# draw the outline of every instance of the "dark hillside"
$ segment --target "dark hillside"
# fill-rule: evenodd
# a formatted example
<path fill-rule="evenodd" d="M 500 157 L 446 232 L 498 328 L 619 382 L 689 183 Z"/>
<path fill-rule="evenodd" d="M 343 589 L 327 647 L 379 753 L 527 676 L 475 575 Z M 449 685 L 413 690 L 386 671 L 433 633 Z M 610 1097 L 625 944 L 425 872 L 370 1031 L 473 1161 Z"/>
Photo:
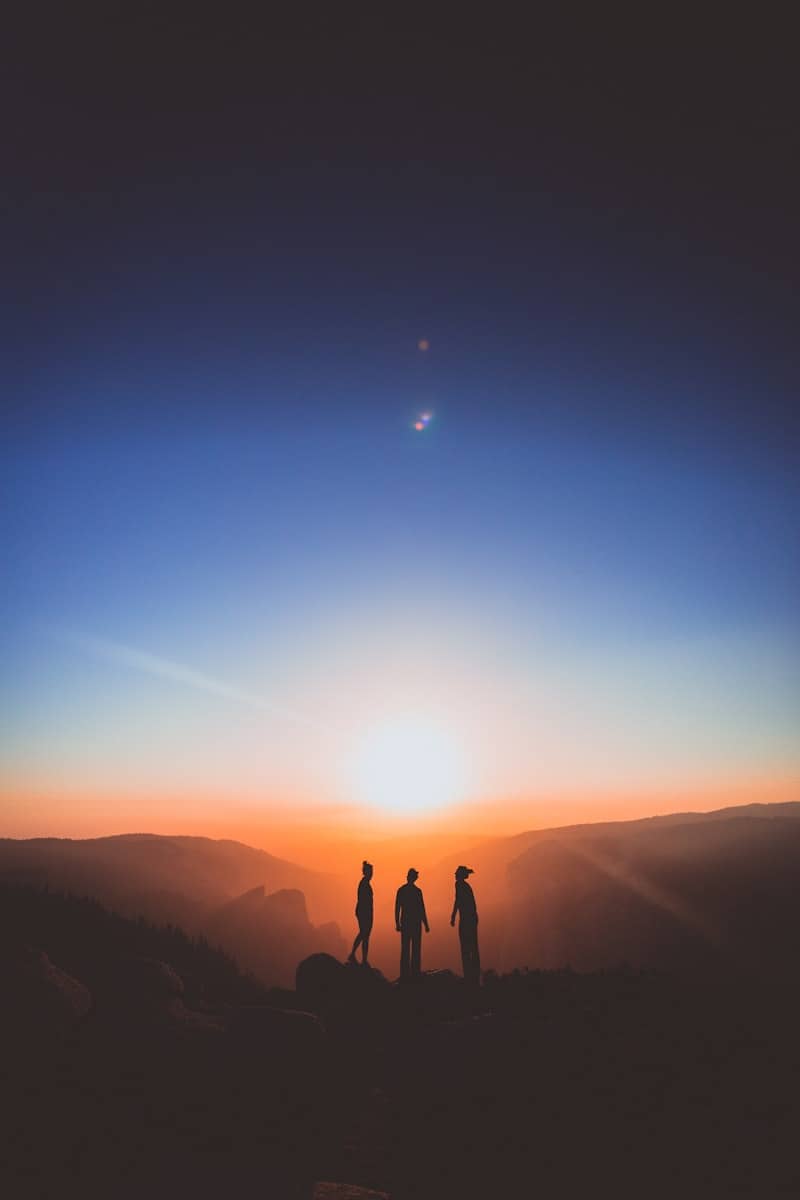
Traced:
<path fill-rule="evenodd" d="M 193 937 L 177 926 L 158 926 L 142 918 L 128 919 L 108 910 L 94 899 L 34 888 L 0 883 L 0 952 L 6 958 L 26 946 L 43 949 L 58 966 L 87 985 L 93 996 L 114 983 L 121 964 L 133 957 L 167 962 L 181 975 L 189 1001 L 197 1003 L 250 1003 L 264 1000 L 264 990 L 254 977 L 245 975 L 231 957 L 201 936 Z"/>
<path fill-rule="evenodd" d="M 800 820 L 778 816 L 770 820 L 731 815 L 728 819 L 705 822 L 619 825 L 560 836 L 559 830 L 540 840 L 507 867 L 511 900 L 504 966 L 524 965 L 554 967 L 570 964 L 579 969 L 594 969 L 626 962 L 638 966 L 713 968 L 718 960 L 743 969 L 784 971 L 800 933 L 797 887 L 800 876 Z"/>
<path fill-rule="evenodd" d="M 314 1017 L 269 1006 L 265 991 L 222 953 L 174 928 L 161 928 L 106 912 L 94 901 L 9 886 L 0 887 L 0 1083 L 0 1194 L 11 1199 L 57 1196 L 78 1200 L 192 1197 L 217 1197 L 228 1189 L 294 1198 L 306 1197 L 317 1174 L 327 1135 L 322 1121 L 329 1082 L 323 1031 Z"/>
<path fill-rule="evenodd" d="M 484 902 L 493 903 L 507 898 L 507 867 L 541 841 L 557 837 L 561 840 L 581 840 L 588 836 L 623 836 L 629 833 L 663 831 L 676 824 L 685 827 L 748 818 L 754 821 L 792 820 L 800 822 L 800 801 L 780 803 L 754 804 L 724 808 L 706 813 L 674 813 L 638 819 L 588 823 L 524 831 L 510 836 L 487 839 L 455 854 L 450 854 L 437 864 L 437 874 L 449 878 L 457 865 L 463 862 L 475 866 L 480 863 L 486 890 Z"/>
<path fill-rule="evenodd" d="M 196 937 L 206 937 L 249 965 L 266 984 L 290 983 L 297 959 L 316 950 L 342 953 L 343 945 L 338 930 L 326 915 L 322 928 L 313 925 L 306 906 L 313 907 L 304 888 L 308 888 L 320 915 L 336 906 L 336 880 L 236 842 L 196 837 L 166 837 L 144 834 L 85 840 L 60 839 L 0 840 L 0 881 L 29 884 L 95 898 L 121 915 L 145 918 L 154 923 L 179 925 Z M 262 903 L 247 905 L 241 894 L 261 895 Z M 300 897 L 300 903 L 286 904 L 286 896 Z M 241 919 L 244 908 L 248 908 L 247 920 Z"/>
<path fill-rule="evenodd" d="M 310 1200 L 320 1179 L 371 1188 L 396 1200 L 433 1200 L 538 1194 L 570 1200 L 588 1195 L 725 1200 L 734 1195 L 760 1199 L 796 1194 L 800 1179 L 797 1156 L 800 976 L 735 971 L 720 960 L 702 973 L 620 970 L 489 973 L 474 992 L 447 971 L 431 972 L 402 987 L 374 972 L 318 953 L 298 964 L 296 990 L 263 991 L 225 956 L 181 932 L 111 915 L 93 901 L 7 886 L 0 888 L 2 1083 L 0 1188 L 15 1199 L 56 1195 L 83 1200 L 250 1195 Z"/>

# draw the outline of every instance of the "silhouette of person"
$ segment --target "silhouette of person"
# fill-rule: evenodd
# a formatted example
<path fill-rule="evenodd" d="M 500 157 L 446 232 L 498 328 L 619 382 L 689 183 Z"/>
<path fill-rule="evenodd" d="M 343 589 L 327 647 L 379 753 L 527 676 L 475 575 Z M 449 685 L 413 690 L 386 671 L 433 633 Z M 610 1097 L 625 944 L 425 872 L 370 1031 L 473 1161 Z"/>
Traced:
<path fill-rule="evenodd" d="M 478 985 L 480 981 L 480 960 L 478 944 L 478 917 L 476 903 L 472 888 L 466 877 L 475 872 L 466 866 L 459 866 L 455 872 L 455 897 L 450 923 L 454 927 L 457 912 L 459 916 L 459 935 L 464 979 L 468 983 Z"/>
<path fill-rule="evenodd" d="M 401 933 L 401 948 L 400 971 L 401 980 L 421 973 L 421 933 L 423 925 L 428 934 L 430 931 L 422 891 L 414 884 L 420 873 L 411 867 L 407 873 L 407 883 L 399 888 L 396 895 L 395 912 L 396 930 Z"/>
<path fill-rule="evenodd" d="M 360 944 L 362 950 L 362 964 L 367 966 L 368 958 L 369 941 L 373 924 L 373 890 L 371 884 L 373 873 L 373 865 L 365 860 L 362 863 L 362 878 L 358 884 L 355 914 L 358 922 L 359 932 L 354 941 L 348 961 L 352 963 L 356 962 L 356 951 Z"/>

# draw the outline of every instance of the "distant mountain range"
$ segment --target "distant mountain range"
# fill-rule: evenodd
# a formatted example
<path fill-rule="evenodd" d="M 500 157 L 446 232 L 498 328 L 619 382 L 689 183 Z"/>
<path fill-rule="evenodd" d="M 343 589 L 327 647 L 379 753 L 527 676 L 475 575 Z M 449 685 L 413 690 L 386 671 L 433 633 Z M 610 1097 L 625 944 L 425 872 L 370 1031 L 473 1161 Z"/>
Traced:
<path fill-rule="evenodd" d="M 473 850 L 442 863 L 440 877 L 462 860 L 476 867 L 475 886 L 482 896 L 486 945 L 496 968 L 570 966 L 584 970 L 615 966 L 694 967 L 721 958 L 739 967 L 777 966 L 800 935 L 797 895 L 800 884 L 800 802 L 732 807 L 708 813 L 671 814 L 642 820 L 599 823 L 528 832 L 476 845 Z"/>
<path fill-rule="evenodd" d="M 291 982 L 298 959 L 319 949 L 341 955 L 345 948 L 337 927 L 328 922 L 318 928 L 310 921 L 306 905 L 320 911 L 335 909 L 336 880 L 237 842 L 196 837 L 134 834 L 86 840 L 58 839 L 0 840 L 0 880 L 40 885 L 98 899 L 118 913 L 178 925 L 194 934 L 203 933 L 270 984 Z"/>
<path fill-rule="evenodd" d="M 618 966 L 693 967 L 721 959 L 734 966 L 778 966 L 800 935 L 797 893 L 800 882 L 800 803 L 782 803 L 529 831 L 511 837 L 487 839 L 424 870 L 421 878 L 432 928 L 423 950 L 423 965 L 458 967 L 458 941 L 449 921 L 455 867 L 463 862 L 476 869 L 473 882 L 479 907 L 482 967 L 507 971 L 519 967 L 571 967 L 589 969 Z M 351 930 L 334 922 L 351 922 L 356 879 L 322 874 L 237 842 L 191 837 L 134 834 L 80 841 L 65 839 L 0 840 L 0 880 L 34 883 L 96 897 L 119 913 L 180 925 L 222 947 L 267 984 L 289 984 L 298 960 L 319 950 L 343 958 Z M 371 957 L 389 974 L 394 974 L 397 943 L 390 912 L 397 880 L 376 854 L 376 924 Z"/>
<path fill-rule="evenodd" d="M 625 835 L 648 831 L 658 831 L 675 826 L 692 826 L 723 821 L 747 819 L 772 822 L 778 819 L 800 820 L 800 801 L 733 806 L 705 813 L 692 812 L 668 814 L 639 819 L 589 823 L 524 831 L 514 835 L 481 840 L 464 849 L 441 860 L 437 868 L 437 875 L 450 875 L 461 862 L 477 867 L 480 862 L 484 899 L 493 902 L 508 895 L 508 867 L 538 843 L 555 839 L 581 839 L 588 837 Z"/>

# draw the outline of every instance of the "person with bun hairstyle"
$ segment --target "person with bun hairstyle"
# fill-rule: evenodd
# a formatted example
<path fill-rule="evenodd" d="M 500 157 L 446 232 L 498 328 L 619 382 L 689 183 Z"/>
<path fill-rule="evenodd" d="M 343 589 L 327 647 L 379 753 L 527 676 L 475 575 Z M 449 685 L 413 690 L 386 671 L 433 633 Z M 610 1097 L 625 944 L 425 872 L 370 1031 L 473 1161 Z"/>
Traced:
<path fill-rule="evenodd" d="M 357 902 L 355 910 L 359 930 L 347 962 L 356 963 L 356 951 L 361 945 L 362 955 L 362 965 L 368 965 L 368 957 L 369 941 L 373 924 L 373 890 L 371 884 L 373 873 L 373 865 L 364 859 L 362 863 L 362 878 L 359 882 L 357 892 Z"/>

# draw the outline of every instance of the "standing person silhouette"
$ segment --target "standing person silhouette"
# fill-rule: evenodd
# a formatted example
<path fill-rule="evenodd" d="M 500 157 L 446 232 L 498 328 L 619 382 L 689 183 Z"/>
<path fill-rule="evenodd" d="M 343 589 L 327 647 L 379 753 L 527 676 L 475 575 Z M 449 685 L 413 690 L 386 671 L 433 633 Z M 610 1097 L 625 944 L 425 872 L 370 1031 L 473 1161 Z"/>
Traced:
<path fill-rule="evenodd" d="M 373 873 L 373 865 L 365 860 L 362 863 L 362 878 L 358 884 L 355 914 L 358 922 L 359 932 L 354 941 L 348 961 L 352 963 L 356 962 L 356 951 L 360 944 L 362 950 L 362 965 L 368 965 L 368 957 L 369 941 L 373 924 L 373 890 L 371 884 Z"/>
<path fill-rule="evenodd" d="M 480 981 L 480 959 L 478 945 L 478 917 L 476 903 L 472 888 L 466 877 L 475 872 L 466 866 L 459 866 L 455 872 L 455 898 L 450 923 L 454 927 L 457 912 L 459 916 L 459 935 L 464 979 L 468 984 L 478 985 Z"/>
<path fill-rule="evenodd" d="M 411 867 L 407 873 L 407 883 L 399 888 L 396 895 L 395 912 L 396 930 L 401 933 L 401 948 L 400 975 L 401 979 L 419 975 L 421 970 L 421 933 L 423 924 L 426 932 L 430 933 L 422 891 L 414 884 L 420 873 Z"/>

